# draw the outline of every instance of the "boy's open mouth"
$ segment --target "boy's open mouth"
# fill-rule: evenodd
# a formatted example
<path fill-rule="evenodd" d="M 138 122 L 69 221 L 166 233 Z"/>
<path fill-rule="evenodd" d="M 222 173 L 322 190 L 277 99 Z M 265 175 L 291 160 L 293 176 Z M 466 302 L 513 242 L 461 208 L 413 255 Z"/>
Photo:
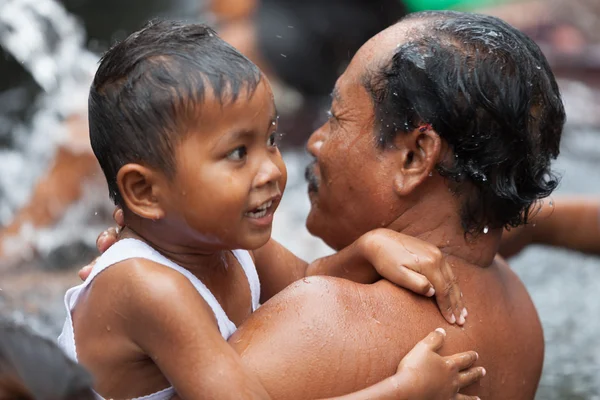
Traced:
<path fill-rule="evenodd" d="M 261 218 L 265 216 L 266 216 L 269 211 L 269 210 L 273 204 L 273 200 L 269 200 L 251 211 L 245 213 L 245 216 L 252 218 Z"/>

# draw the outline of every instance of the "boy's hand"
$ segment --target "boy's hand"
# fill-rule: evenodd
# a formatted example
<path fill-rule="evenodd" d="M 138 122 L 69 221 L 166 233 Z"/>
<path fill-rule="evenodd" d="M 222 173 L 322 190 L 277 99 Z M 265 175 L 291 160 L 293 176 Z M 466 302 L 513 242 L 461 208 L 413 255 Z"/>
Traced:
<path fill-rule="evenodd" d="M 438 305 L 444 317 L 449 323 L 463 325 L 468 314 L 464 306 L 461 292 L 452 269 L 439 249 L 435 246 L 422 240 L 387 229 L 380 228 L 369 232 L 357 240 L 359 252 L 380 276 L 400 286 L 429 297 L 435 294 Z"/>
<path fill-rule="evenodd" d="M 410 399 L 437 400 L 446 400 L 450 399 L 457 400 L 479 399 L 478 397 L 462 395 L 457 393 L 462 389 L 480 380 L 487 373 L 483 367 L 472 367 L 479 357 L 475 351 L 460 353 L 445 357 L 440 356 L 437 352 L 444 343 L 446 334 L 443 328 L 438 328 L 415 346 L 401 361 L 395 376 L 401 386 L 405 387 L 409 385 L 411 392 Z"/>

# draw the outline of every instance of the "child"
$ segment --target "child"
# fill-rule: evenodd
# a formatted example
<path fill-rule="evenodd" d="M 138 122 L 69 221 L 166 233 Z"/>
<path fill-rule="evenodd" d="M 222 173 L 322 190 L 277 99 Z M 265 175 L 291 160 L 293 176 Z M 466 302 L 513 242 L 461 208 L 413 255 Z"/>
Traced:
<path fill-rule="evenodd" d="M 104 397 L 158 399 L 169 398 L 176 393 L 183 399 L 208 398 L 268 398 L 268 394 L 226 341 L 240 323 L 264 301 L 294 281 L 311 273 L 345 274 L 345 266 L 368 256 L 359 244 L 310 266 L 270 239 L 272 219 L 286 184 L 286 169 L 276 145 L 277 118 L 269 83 L 255 66 L 206 27 L 168 22 L 151 23 L 112 48 L 102 59 L 90 91 L 89 106 L 90 137 L 93 149 L 107 179 L 111 198 L 124 210 L 125 227 L 120 240 L 101 256 L 84 284 L 68 290 L 65 299 L 68 315 L 59 342 L 69 355 L 87 367 L 96 378 L 96 391 Z M 399 394 L 414 382 L 396 377 L 367 390 L 364 397 Z M 458 380 L 459 371 L 448 370 L 445 379 L 430 376 L 431 386 Z M 476 356 L 473 352 L 456 356 L 465 361 L 457 364 L 461 369 L 470 366 Z M 417 360 L 429 359 L 437 347 L 421 353 Z M 466 385 L 479 378 L 471 372 L 474 379 L 463 379 Z M 424 294 L 431 289 L 428 284 L 420 289 Z M 435 354 L 440 364 L 446 361 Z"/>
<path fill-rule="evenodd" d="M 35 335 L 30 330 L 8 321 L 0 321 L 0 400 L 12 400 L 16 399 L 27 400 L 43 399 L 66 400 L 91 400 L 95 398 L 92 388 L 92 378 L 82 367 L 72 362 L 55 344 L 48 340 Z"/>

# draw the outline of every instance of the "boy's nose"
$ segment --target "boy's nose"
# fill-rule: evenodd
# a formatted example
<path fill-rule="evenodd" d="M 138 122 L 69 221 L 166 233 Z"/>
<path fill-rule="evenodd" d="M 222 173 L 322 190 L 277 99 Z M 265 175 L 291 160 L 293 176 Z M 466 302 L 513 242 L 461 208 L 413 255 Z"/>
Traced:
<path fill-rule="evenodd" d="M 266 159 L 261 165 L 261 167 L 255 179 L 255 186 L 260 187 L 271 183 L 276 182 L 282 177 L 282 172 L 278 166 L 270 159 Z"/>

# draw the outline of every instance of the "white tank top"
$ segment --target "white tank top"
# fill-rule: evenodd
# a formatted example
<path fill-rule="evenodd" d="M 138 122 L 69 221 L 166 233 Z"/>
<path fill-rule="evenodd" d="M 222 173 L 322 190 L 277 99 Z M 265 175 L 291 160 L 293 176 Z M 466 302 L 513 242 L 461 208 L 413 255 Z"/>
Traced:
<path fill-rule="evenodd" d="M 58 344 L 70 358 L 77 362 L 77 354 L 71 312 L 77 303 L 78 298 L 98 275 L 109 267 L 119 262 L 133 258 L 140 258 L 147 259 L 178 271 L 188 279 L 211 308 L 216 318 L 220 332 L 226 341 L 236 329 L 236 326 L 230 321 L 223 309 L 209 289 L 196 277 L 189 271 L 165 257 L 149 245 L 137 239 L 128 238 L 118 241 L 97 259 L 90 274 L 84 283 L 67 290 L 64 300 L 67 313 L 67 317 L 61 334 L 58 339 Z M 250 254 L 244 250 L 232 250 L 233 253 L 245 272 L 251 289 L 252 311 L 258 309 L 260 294 L 260 284 L 257 272 Z M 170 399 L 175 393 L 174 388 L 170 387 L 153 394 L 137 398 L 134 400 L 157 400 Z M 96 395 L 100 400 L 103 397 Z"/>

